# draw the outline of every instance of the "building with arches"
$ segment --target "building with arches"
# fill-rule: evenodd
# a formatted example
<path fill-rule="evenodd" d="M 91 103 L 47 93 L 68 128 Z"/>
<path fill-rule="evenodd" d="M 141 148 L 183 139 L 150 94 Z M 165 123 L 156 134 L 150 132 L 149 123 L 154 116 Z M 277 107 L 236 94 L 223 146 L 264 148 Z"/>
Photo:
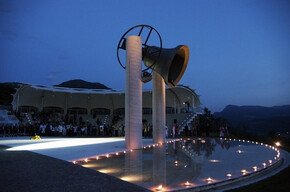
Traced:
<path fill-rule="evenodd" d="M 78 118 L 81 117 L 93 124 L 96 117 L 106 120 L 107 124 L 117 123 L 112 121 L 115 115 L 121 116 L 125 116 L 125 91 L 109 89 L 94 89 L 72 88 L 59 87 L 36 85 L 26 85 L 19 87 L 13 97 L 12 106 L 14 111 L 21 113 L 37 113 L 41 112 L 46 113 L 57 113 L 64 116 L 74 116 Z M 182 119 L 189 114 L 193 114 L 201 111 L 201 105 L 198 94 L 196 94 L 194 90 L 186 86 L 180 85 L 173 88 L 166 88 L 166 122 L 169 127 L 172 123 L 172 119 L 177 118 Z M 143 120 L 150 122 L 152 118 L 152 90 L 143 90 L 142 102 L 143 114 Z M 123 123 L 121 117 L 117 122 L 119 123 Z"/>

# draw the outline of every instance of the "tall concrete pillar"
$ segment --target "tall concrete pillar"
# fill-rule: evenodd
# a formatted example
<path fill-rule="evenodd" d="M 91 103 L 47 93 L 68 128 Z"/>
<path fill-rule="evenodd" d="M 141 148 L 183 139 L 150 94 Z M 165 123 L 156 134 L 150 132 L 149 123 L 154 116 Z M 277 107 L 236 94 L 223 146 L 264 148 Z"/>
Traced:
<path fill-rule="evenodd" d="M 153 142 L 156 143 L 164 143 L 166 139 L 165 138 L 166 115 L 165 106 L 165 83 L 163 79 L 157 72 L 153 71 L 153 81 L 152 100 L 152 106 L 153 126 Z"/>
<path fill-rule="evenodd" d="M 142 65 L 142 40 L 140 36 L 136 36 L 132 35 L 127 37 L 126 42 L 126 78 L 125 101 L 125 134 L 126 148 L 133 149 L 142 149 L 142 83 L 141 79 Z"/>

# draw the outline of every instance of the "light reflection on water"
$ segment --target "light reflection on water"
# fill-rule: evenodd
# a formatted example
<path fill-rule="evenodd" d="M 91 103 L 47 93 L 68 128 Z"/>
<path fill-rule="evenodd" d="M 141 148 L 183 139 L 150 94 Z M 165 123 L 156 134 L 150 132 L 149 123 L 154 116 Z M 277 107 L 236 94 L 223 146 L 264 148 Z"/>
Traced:
<path fill-rule="evenodd" d="M 99 171 L 119 178 L 132 183 L 142 186 L 151 190 L 155 190 L 158 186 L 162 185 L 162 191 L 198 186 L 242 176 L 264 168 L 263 162 L 270 166 L 269 159 L 274 163 L 278 160 L 277 156 L 278 152 L 270 147 L 250 142 L 208 138 L 206 139 L 196 139 L 188 139 L 144 149 L 124 152 L 121 152 L 117 155 L 112 153 L 108 159 L 106 155 L 102 156 L 98 156 L 98 160 L 94 159 L 89 159 L 87 163 L 83 161 L 76 162 L 85 167 Z"/>

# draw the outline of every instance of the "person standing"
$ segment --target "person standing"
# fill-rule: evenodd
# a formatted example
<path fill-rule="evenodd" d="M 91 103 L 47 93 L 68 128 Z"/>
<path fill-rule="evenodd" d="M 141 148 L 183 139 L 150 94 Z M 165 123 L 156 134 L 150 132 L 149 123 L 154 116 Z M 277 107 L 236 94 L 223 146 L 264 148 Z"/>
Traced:
<path fill-rule="evenodd" d="M 168 136 L 168 126 L 165 125 L 165 135 L 167 139 Z"/>
<path fill-rule="evenodd" d="M 224 127 L 222 126 L 220 126 L 220 137 L 224 137 Z"/>

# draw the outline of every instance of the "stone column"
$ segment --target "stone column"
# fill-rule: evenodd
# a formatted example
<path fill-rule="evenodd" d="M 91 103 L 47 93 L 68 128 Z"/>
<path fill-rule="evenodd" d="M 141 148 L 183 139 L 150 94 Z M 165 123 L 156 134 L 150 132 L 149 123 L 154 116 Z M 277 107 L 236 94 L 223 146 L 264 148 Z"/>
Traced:
<path fill-rule="evenodd" d="M 165 129 L 166 123 L 165 104 L 165 84 L 163 79 L 157 72 L 153 71 L 153 81 L 152 100 L 152 106 L 153 126 L 153 142 L 156 143 L 164 143 L 165 141 Z"/>
<path fill-rule="evenodd" d="M 142 62 L 142 40 L 140 36 L 128 36 L 126 40 L 126 79 L 125 102 L 125 134 L 126 148 L 133 149 L 142 149 L 142 84 L 141 80 Z"/>

